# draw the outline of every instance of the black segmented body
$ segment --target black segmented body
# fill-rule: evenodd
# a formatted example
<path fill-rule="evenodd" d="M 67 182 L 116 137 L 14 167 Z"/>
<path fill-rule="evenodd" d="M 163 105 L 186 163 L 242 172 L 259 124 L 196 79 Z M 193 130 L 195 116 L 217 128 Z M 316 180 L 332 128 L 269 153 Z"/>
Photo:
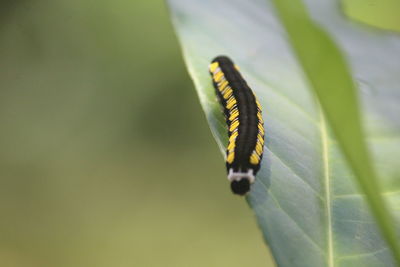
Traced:
<path fill-rule="evenodd" d="M 230 171 L 244 173 L 252 170 L 254 175 L 258 172 L 262 157 L 264 141 L 264 133 L 263 122 L 261 112 L 261 107 L 254 94 L 238 70 L 238 68 L 227 56 L 219 56 L 214 59 L 210 65 L 210 73 L 213 78 L 213 83 L 220 102 L 224 108 L 224 112 L 228 128 L 229 143 L 227 149 L 227 160 L 226 164 L 228 172 Z"/>

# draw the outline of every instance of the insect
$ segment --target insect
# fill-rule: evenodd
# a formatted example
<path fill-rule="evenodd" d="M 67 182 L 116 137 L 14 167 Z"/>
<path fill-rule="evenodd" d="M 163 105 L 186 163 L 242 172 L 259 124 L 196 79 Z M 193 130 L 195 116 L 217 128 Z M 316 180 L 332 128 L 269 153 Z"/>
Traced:
<path fill-rule="evenodd" d="M 232 192 L 239 195 L 244 195 L 250 191 L 250 186 L 255 180 L 255 176 L 259 170 L 263 152 L 265 131 L 263 125 L 263 120 L 261 112 L 261 106 L 256 97 L 240 73 L 238 68 L 227 56 L 218 56 L 213 60 L 209 66 L 209 71 L 212 77 L 214 87 L 220 103 L 223 107 L 225 118 L 227 123 L 229 139 L 226 150 L 226 166 L 231 187 Z"/>

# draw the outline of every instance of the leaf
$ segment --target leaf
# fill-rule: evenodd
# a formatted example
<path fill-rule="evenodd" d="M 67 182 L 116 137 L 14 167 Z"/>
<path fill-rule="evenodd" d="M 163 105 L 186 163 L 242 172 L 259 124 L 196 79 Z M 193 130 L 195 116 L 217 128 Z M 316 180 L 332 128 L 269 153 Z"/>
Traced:
<path fill-rule="evenodd" d="M 169 0 L 172 18 L 180 40 L 188 70 L 195 83 L 198 94 L 212 131 L 223 153 L 226 140 L 226 131 L 220 108 L 216 100 L 207 68 L 211 59 L 220 54 L 228 55 L 239 65 L 242 73 L 262 104 L 266 131 L 266 147 L 261 169 L 247 201 L 255 212 L 261 229 L 278 265 L 283 266 L 396 266 L 391 253 L 382 237 L 368 206 L 358 188 L 348 164 L 328 126 L 309 85 L 292 51 L 285 32 L 274 12 L 272 4 L 263 0 L 242 1 L 238 0 Z M 353 76 L 358 85 L 367 142 L 372 154 L 374 165 L 380 179 L 381 194 L 386 199 L 392 213 L 399 223 L 400 181 L 394 177 L 399 174 L 398 161 L 400 154 L 400 87 L 400 40 L 399 36 L 355 25 L 344 19 L 335 1 L 309 1 L 308 8 L 311 16 L 335 41 L 348 59 Z"/>
<path fill-rule="evenodd" d="M 400 265 L 400 249 L 396 235 L 394 231 L 392 219 L 382 198 L 373 165 L 370 158 L 362 128 L 358 102 L 356 88 L 345 60 L 341 52 L 326 32 L 310 19 L 301 1 L 273 0 L 282 22 L 288 34 L 293 48 L 315 93 L 334 132 L 340 146 L 358 182 L 385 239 L 390 247 L 398 265 Z M 331 244 L 328 248 L 328 259 L 329 265 L 333 265 L 333 248 Z M 328 237 L 328 241 L 333 239 L 331 232 Z M 325 169 L 329 169 L 328 164 Z"/>
<path fill-rule="evenodd" d="M 348 16 L 356 21 L 362 22 L 372 26 L 387 30 L 390 30 L 400 32 L 400 18 L 399 14 L 400 10 L 400 1 L 396 0 L 373 0 L 366 4 L 364 0 L 342 0 L 341 3 L 344 13 Z"/>

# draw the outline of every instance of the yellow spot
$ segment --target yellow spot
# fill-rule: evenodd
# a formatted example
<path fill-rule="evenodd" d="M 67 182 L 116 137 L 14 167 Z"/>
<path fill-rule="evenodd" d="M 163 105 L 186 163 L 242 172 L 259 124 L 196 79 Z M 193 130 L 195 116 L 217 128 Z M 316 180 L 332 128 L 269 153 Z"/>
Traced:
<path fill-rule="evenodd" d="M 230 136 L 229 141 L 229 142 L 233 142 L 237 137 L 238 136 L 238 132 L 235 132 Z"/>
<path fill-rule="evenodd" d="M 258 100 L 256 98 L 256 103 L 259 109 L 261 110 L 261 106 Z"/>
<path fill-rule="evenodd" d="M 228 103 L 235 101 L 235 97 L 233 96 L 227 100 L 227 104 Z"/>
<path fill-rule="evenodd" d="M 232 97 L 232 94 L 233 92 L 231 88 L 227 88 L 227 89 L 223 96 L 225 100 L 226 99 L 228 99 L 231 95 Z"/>
<path fill-rule="evenodd" d="M 230 114 L 233 114 L 234 112 L 238 112 L 238 111 L 237 107 L 234 108 L 229 110 Z"/>
<path fill-rule="evenodd" d="M 234 149 L 235 147 L 235 142 L 230 142 L 228 146 L 227 145 L 227 150 L 230 151 Z"/>
<path fill-rule="evenodd" d="M 213 75 L 214 79 L 216 82 L 220 81 L 223 76 L 224 78 L 224 76 L 223 72 L 220 71 L 218 72 L 217 73 Z"/>
<path fill-rule="evenodd" d="M 239 113 L 239 112 L 236 108 L 235 110 L 232 114 L 231 112 L 231 116 L 229 118 L 230 121 L 232 121 L 238 117 Z"/>
<path fill-rule="evenodd" d="M 230 152 L 227 157 L 227 162 L 230 164 L 233 162 L 235 153 L 234 152 Z"/>
<path fill-rule="evenodd" d="M 214 72 L 219 66 L 218 62 L 213 62 L 215 63 L 211 63 L 209 67 L 210 72 Z"/>
<path fill-rule="evenodd" d="M 236 129 L 239 125 L 239 120 L 234 121 L 231 125 L 229 130 L 231 131 L 229 132 L 233 132 L 235 129 L 236 131 Z"/>
<path fill-rule="evenodd" d="M 264 143 L 264 137 L 263 139 L 262 135 L 258 134 L 257 137 L 258 142 L 262 143 L 260 144 L 263 145 Z"/>
<path fill-rule="evenodd" d="M 219 84 L 218 88 L 220 92 L 222 92 L 228 84 L 228 81 L 225 80 Z"/>
<path fill-rule="evenodd" d="M 255 149 L 257 154 L 260 155 L 262 154 L 263 150 L 263 148 L 261 144 L 257 142 Z"/>
<path fill-rule="evenodd" d="M 250 163 L 254 165 L 260 164 L 259 163 L 259 157 L 254 153 L 253 153 L 250 158 Z"/>
<path fill-rule="evenodd" d="M 259 132 L 263 135 L 265 134 L 263 126 L 260 122 L 258 125 Z"/>
<path fill-rule="evenodd" d="M 240 71 L 240 70 L 239 66 L 235 64 L 234 66 L 236 69 L 236 70 Z"/>
<path fill-rule="evenodd" d="M 237 103 L 235 98 L 232 96 L 227 102 L 226 108 L 229 109 L 230 109 Z"/>
<path fill-rule="evenodd" d="M 260 112 L 257 112 L 257 116 L 261 124 L 262 123 L 264 122 L 262 116 Z"/>

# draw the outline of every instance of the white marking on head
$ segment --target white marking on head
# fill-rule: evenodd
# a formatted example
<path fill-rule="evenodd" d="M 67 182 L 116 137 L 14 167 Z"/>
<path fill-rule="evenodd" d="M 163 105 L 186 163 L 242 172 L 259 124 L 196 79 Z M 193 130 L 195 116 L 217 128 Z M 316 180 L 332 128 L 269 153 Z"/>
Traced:
<path fill-rule="evenodd" d="M 230 182 L 235 181 L 233 180 L 239 181 L 243 179 L 248 179 L 251 184 L 254 183 L 255 179 L 255 177 L 252 169 L 249 169 L 248 172 L 234 172 L 232 168 L 230 168 L 229 171 L 228 175 L 228 179 Z"/>

